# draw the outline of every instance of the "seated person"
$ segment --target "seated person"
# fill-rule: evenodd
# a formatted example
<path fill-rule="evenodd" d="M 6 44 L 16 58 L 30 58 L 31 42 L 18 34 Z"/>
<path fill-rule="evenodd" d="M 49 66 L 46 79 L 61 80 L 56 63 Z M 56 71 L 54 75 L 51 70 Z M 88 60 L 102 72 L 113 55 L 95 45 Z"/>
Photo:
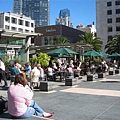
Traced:
<path fill-rule="evenodd" d="M 15 76 L 20 73 L 19 69 L 17 67 L 15 63 L 10 70 L 10 74 L 13 76 Z"/>
<path fill-rule="evenodd" d="M 54 82 L 55 80 L 55 74 L 53 68 L 50 66 L 48 66 L 47 70 L 46 68 L 47 78 L 51 77 Z"/>
<path fill-rule="evenodd" d="M 12 118 L 17 119 L 21 119 L 28 118 L 34 115 L 39 116 L 43 116 L 44 118 L 48 118 L 54 115 L 54 112 L 50 114 L 51 113 L 47 113 L 43 110 L 40 107 L 33 99 L 33 91 L 29 88 L 28 83 L 28 81 L 26 79 L 26 75 L 24 73 L 20 73 L 16 75 L 14 85 L 11 85 L 8 90 L 7 95 L 8 93 L 8 112 L 11 116 Z"/>
<path fill-rule="evenodd" d="M 73 69 L 71 64 L 67 66 L 68 76 L 74 76 L 74 69 Z"/>

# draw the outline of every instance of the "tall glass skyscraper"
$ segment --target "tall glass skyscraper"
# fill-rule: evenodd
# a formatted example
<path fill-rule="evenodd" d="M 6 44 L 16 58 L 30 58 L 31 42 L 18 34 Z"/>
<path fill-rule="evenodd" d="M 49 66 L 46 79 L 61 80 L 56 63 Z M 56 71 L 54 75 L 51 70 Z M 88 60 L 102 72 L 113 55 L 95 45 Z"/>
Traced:
<path fill-rule="evenodd" d="M 35 25 L 38 26 L 48 26 L 50 23 L 50 1 L 48 0 L 13 0 L 13 12 L 16 13 L 20 14 L 21 13 L 26 16 L 29 17 L 31 17 L 34 21 L 35 19 Z"/>
<path fill-rule="evenodd" d="M 56 24 L 61 24 L 66 26 L 73 27 L 72 23 L 70 21 L 70 10 L 66 9 L 62 9 L 61 11 L 60 9 L 59 18 L 56 19 Z"/>

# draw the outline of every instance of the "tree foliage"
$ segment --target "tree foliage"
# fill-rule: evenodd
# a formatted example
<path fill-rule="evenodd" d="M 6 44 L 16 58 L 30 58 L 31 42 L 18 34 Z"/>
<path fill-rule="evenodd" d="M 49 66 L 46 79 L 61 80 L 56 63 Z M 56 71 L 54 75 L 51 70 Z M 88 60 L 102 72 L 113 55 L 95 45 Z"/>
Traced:
<path fill-rule="evenodd" d="M 45 53 L 40 52 L 40 53 L 37 54 L 37 56 L 35 56 L 32 58 L 30 58 L 30 62 L 36 64 L 41 64 L 42 67 L 47 67 L 49 65 L 50 57 L 51 56 L 49 56 Z"/>
<path fill-rule="evenodd" d="M 115 35 L 112 39 L 108 39 L 107 43 L 105 47 L 106 50 L 107 48 L 107 51 L 106 52 L 110 54 L 115 53 L 115 52 L 120 53 L 120 35 Z"/>
<path fill-rule="evenodd" d="M 83 40 L 79 41 L 79 43 L 83 43 L 92 45 L 94 50 L 97 51 L 101 51 L 102 47 L 102 40 L 101 42 L 100 38 L 96 37 L 94 37 L 92 33 L 88 32 L 86 32 L 85 35 L 79 35 L 82 39 Z"/>
<path fill-rule="evenodd" d="M 62 45 L 69 44 L 71 42 L 69 40 L 64 37 L 60 37 L 56 42 L 55 40 L 53 44 L 56 45 Z"/>

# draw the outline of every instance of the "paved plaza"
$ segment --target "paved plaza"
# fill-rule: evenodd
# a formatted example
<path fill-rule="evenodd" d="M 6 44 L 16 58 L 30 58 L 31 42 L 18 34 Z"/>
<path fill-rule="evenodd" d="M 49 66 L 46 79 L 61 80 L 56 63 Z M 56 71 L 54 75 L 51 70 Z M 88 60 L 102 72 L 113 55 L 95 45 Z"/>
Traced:
<path fill-rule="evenodd" d="M 77 85 L 71 86 L 65 86 L 64 80 L 63 82 L 56 82 L 56 87 L 52 90 L 48 92 L 44 92 L 37 89 L 34 90 L 34 99 L 41 107 L 44 110 L 48 112 L 55 112 L 55 115 L 49 119 L 48 120 L 120 120 L 120 75 L 118 74 L 116 75 L 105 75 L 105 78 L 97 78 L 97 75 L 95 75 L 96 80 L 92 81 L 86 81 L 86 76 L 83 76 L 82 79 L 78 79 L 78 81 Z M 1 115 L 0 114 L 0 119 L 3 120 L 10 120 L 10 117 L 7 112 Z M 7 89 L 2 89 L 4 88 L 0 87 L 0 95 L 8 96 L 7 95 Z M 38 119 L 42 120 L 46 120 L 47 119 L 35 117 L 34 116 L 30 118 L 27 119 L 30 120 L 38 120 Z"/>

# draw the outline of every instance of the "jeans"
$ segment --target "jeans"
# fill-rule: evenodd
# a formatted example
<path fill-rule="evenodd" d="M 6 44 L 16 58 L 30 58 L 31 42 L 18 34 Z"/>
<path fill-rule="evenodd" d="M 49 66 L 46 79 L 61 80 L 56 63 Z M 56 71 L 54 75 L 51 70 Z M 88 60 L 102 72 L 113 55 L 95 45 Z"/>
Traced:
<path fill-rule="evenodd" d="M 15 118 L 22 119 L 30 117 L 33 115 L 42 116 L 44 112 L 34 100 L 32 100 L 31 105 L 27 107 L 27 108 L 26 112 L 22 115 L 17 117 L 13 116 Z"/>

